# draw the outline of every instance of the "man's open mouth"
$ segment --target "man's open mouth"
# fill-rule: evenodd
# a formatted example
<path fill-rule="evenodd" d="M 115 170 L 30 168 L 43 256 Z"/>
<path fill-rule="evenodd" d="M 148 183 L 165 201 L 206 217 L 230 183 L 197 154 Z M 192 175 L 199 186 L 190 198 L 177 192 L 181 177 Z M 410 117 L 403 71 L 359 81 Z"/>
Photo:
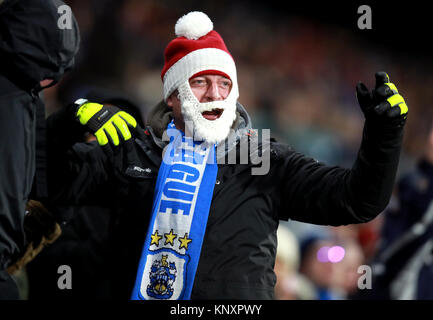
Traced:
<path fill-rule="evenodd" d="M 211 109 L 213 110 L 209 111 L 202 112 L 202 115 L 205 119 L 210 120 L 215 120 L 219 118 L 222 114 L 224 110 L 222 109 Z"/>

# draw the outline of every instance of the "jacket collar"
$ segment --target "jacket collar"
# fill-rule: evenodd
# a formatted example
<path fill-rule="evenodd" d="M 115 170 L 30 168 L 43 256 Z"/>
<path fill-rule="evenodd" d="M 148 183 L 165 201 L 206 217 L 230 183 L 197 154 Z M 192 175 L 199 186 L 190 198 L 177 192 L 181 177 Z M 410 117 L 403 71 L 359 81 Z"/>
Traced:
<path fill-rule="evenodd" d="M 167 145 L 169 139 L 164 139 L 163 134 L 166 129 L 168 124 L 172 119 L 172 112 L 170 107 L 163 101 L 160 101 L 150 112 L 147 118 L 146 127 L 156 145 L 162 149 Z M 252 129 L 251 119 L 244 107 L 237 101 L 236 115 L 237 114 L 228 138 L 225 141 L 225 148 L 217 148 L 217 150 L 224 150 L 224 153 L 219 152 L 217 156 L 219 157 L 224 156 L 234 148 L 236 147 L 242 137 L 244 137 Z M 230 141 L 234 143 L 227 143 Z"/>

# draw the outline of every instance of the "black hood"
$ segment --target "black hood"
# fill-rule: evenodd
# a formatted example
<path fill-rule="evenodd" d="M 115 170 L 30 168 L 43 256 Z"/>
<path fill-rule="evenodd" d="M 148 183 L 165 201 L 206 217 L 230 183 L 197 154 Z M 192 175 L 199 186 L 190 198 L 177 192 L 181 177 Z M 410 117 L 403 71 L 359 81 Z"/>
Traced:
<path fill-rule="evenodd" d="M 66 21 L 60 18 L 67 17 L 59 7 L 66 4 L 59 0 L 5 0 L 0 6 L 0 72 L 24 90 L 31 90 L 37 88 L 41 80 L 52 79 L 57 83 L 63 74 L 74 66 L 74 57 L 78 51 L 80 39 L 79 27 L 71 11 L 70 13 L 71 23 L 70 28 L 59 28 L 59 22 Z"/>

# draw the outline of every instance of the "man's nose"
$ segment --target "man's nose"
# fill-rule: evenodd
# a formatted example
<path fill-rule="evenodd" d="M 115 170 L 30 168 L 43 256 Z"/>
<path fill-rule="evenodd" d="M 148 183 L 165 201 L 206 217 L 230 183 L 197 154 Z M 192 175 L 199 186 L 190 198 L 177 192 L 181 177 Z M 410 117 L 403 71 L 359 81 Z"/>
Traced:
<path fill-rule="evenodd" d="M 210 83 L 208 89 L 206 93 L 206 100 L 209 101 L 215 101 L 222 100 L 222 96 L 219 91 L 219 88 L 217 83 Z"/>

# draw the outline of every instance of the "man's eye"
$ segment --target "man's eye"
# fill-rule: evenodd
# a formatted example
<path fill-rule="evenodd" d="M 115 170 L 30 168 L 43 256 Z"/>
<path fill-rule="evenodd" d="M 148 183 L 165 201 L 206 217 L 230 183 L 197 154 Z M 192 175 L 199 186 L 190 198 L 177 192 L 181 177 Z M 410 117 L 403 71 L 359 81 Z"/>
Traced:
<path fill-rule="evenodd" d="M 201 85 L 205 84 L 205 81 L 200 79 L 197 79 L 192 81 L 192 85 Z"/>
<path fill-rule="evenodd" d="M 223 87 L 230 87 L 231 86 L 231 82 L 227 81 L 223 81 L 222 84 Z"/>

